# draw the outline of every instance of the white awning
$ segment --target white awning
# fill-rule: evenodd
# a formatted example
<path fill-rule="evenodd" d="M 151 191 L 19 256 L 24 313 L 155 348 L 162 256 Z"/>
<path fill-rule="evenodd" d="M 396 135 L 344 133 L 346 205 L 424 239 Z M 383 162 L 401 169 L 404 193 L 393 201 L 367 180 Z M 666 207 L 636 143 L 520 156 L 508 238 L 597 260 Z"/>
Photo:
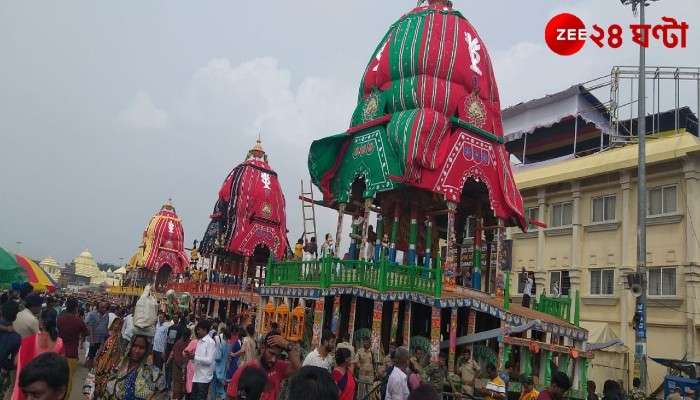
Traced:
<path fill-rule="evenodd" d="M 589 334 L 588 341 L 589 344 L 610 342 L 616 339 L 620 339 L 618 335 L 614 332 L 609 323 L 601 322 L 597 322 L 581 321 L 581 328 L 588 330 Z M 611 352 L 616 353 L 627 353 L 629 349 L 626 345 L 617 344 L 597 351 Z"/>
<path fill-rule="evenodd" d="M 593 124 L 605 134 L 609 134 L 610 129 L 605 107 L 597 98 L 580 85 L 575 85 L 566 90 L 550 95 L 513 106 L 506 109 L 502 113 L 504 136 L 506 142 L 518 140 L 525 134 L 531 133 L 537 129 L 550 127 L 564 119 L 579 116 L 585 121 Z"/>

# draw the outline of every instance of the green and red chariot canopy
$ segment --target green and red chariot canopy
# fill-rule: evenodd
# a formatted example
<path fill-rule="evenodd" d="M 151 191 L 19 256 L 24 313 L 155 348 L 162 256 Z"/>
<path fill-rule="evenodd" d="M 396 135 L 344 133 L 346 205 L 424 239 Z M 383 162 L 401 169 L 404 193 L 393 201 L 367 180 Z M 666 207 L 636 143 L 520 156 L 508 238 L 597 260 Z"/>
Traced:
<path fill-rule="evenodd" d="M 362 78 L 358 102 L 349 131 L 313 142 L 309 154 L 309 170 L 314 183 L 320 188 L 327 204 L 348 203 L 353 184 L 360 176 L 365 181 L 364 198 L 407 186 L 442 194 L 447 201 L 459 202 L 467 179 L 484 182 L 488 189 L 490 205 L 495 215 L 510 224 L 526 228 L 522 200 L 513 178 L 508 153 L 504 146 L 499 95 L 490 58 L 483 42 L 474 28 L 463 16 L 444 1 L 430 0 L 428 5 L 417 7 L 394 23 L 376 49 Z"/>

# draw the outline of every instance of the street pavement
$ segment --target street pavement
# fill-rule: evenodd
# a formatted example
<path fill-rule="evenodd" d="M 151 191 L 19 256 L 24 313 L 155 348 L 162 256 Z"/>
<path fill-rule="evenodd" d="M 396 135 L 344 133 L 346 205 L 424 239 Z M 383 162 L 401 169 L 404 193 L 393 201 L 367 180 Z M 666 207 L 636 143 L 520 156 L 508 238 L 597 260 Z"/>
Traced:
<path fill-rule="evenodd" d="M 73 384 L 69 400 L 79 400 L 83 399 L 82 391 L 83 385 L 88 372 L 88 369 L 84 367 L 83 360 L 81 360 L 73 378 Z"/>

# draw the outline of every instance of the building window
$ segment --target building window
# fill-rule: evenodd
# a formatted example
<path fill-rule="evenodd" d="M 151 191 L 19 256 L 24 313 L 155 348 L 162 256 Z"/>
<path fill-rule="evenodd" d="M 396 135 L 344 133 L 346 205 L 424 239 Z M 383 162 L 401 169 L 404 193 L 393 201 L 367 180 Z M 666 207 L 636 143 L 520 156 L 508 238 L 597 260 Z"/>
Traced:
<path fill-rule="evenodd" d="M 557 297 L 557 296 L 561 295 L 565 296 L 569 294 L 570 284 L 569 275 L 569 271 L 550 271 L 550 295 Z"/>
<path fill-rule="evenodd" d="M 527 220 L 528 224 L 528 230 L 537 230 L 539 227 L 533 224 L 529 222 L 533 220 L 538 220 L 539 214 L 539 208 L 537 207 L 530 207 L 525 209 L 525 216 Z"/>
<path fill-rule="evenodd" d="M 551 209 L 552 213 L 551 220 L 551 227 L 559 227 L 570 226 L 572 223 L 572 202 L 565 202 L 563 203 L 552 204 Z"/>
<path fill-rule="evenodd" d="M 615 220 L 616 196 L 612 195 L 593 198 L 592 203 L 592 222 L 609 222 Z"/>
<path fill-rule="evenodd" d="M 676 267 L 668 267 L 666 268 L 648 268 L 648 296 L 676 296 Z"/>
<path fill-rule="evenodd" d="M 652 216 L 675 213 L 677 210 L 677 188 L 674 184 L 669 186 L 656 187 L 649 190 L 648 195 L 648 215 Z"/>
<path fill-rule="evenodd" d="M 590 271 L 590 295 L 614 295 L 614 269 L 596 269 Z"/>

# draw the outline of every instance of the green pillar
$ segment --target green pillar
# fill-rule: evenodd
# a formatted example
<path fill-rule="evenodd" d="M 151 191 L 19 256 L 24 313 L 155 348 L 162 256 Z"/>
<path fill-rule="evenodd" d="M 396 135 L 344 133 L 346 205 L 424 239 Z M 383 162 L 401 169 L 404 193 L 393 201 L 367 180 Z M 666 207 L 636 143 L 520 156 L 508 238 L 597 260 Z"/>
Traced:
<path fill-rule="evenodd" d="M 507 344 L 506 343 L 503 347 L 502 354 L 502 362 L 501 366 L 504 370 L 506 365 L 509 361 L 511 356 L 511 345 Z"/>
<path fill-rule="evenodd" d="M 396 243 L 398 235 L 399 224 L 400 216 L 400 204 L 397 203 L 395 206 L 394 214 L 391 232 L 390 241 L 389 255 L 389 259 L 392 263 L 396 262 Z"/>
<path fill-rule="evenodd" d="M 568 376 L 568 372 L 569 362 L 570 360 L 568 355 L 564 354 L 562 354 L 561 356 L 560 354 L 559 370 L 567 374 Z"/>
<path fill-rule="evenodd" d="M 522 356 L 521 363 L 521 369 L 523 374 L 527 375 L 531 375 L 532 373 L 532 354 L 529 350 L 528 348 L 522 347 L 520 348 Z"/>
<path fill-rule="evenodd" d="M 374 252 L 374 261 L 379 263 L 384 256 L 382 249 L 383 227 L 384 229 L 383 218 L 382 213 L 377 213 L 377 217 L 376 238 Z"/>
<path fill-rule="evenodd" d="M 418 212 L 416 204 L 411 204 L 410 217 L 409 239 L 408 242 L 407 265 L 415 265 L 416 263 L 417 226 L 417 216 Z"/>
<path fill-rule="evenodd" d="M 425 223 L 425 249 L 424 266 L 427 270 L 432 268 L 432 228 L 433 224 L 432 217 L 427 217 Z"/>
<path fill-rule="evenodd" d="M 435 292 L 434 294 L 436 298 L 441 298 L 442 288 L 442 268 L 441 253 L 439 252 L 437 253 L 436 266 L 434 270 L 436 273 L 433 277 L 435 284 Z"/>
<path fill-rule="evenodd" d="M 544 373 L 544 380 L 543 385 L 548 386 L 551 382 L 552 370 L 551 366 L 552 356 L 552 352 L 550 351 L 543 351 Z"/>
<path fill-rule="evenodd" d="M 584 398 L 588 397 L 587 396 L 587 390 L 588 372 L 589 360 L 586 358 L 580 358 L 580 363 L 581 363 L 579 384 L 580 390 L 584 392 Z"/>
<path fill-rule="evenodd" d="M 473 259 L 472 280 L 472 288 L 477 290 L 481 290 L 481 259 L 482 223 L 481 218 L 477 216 L 476 221 L 476 225 L 474 243 Z"/>

